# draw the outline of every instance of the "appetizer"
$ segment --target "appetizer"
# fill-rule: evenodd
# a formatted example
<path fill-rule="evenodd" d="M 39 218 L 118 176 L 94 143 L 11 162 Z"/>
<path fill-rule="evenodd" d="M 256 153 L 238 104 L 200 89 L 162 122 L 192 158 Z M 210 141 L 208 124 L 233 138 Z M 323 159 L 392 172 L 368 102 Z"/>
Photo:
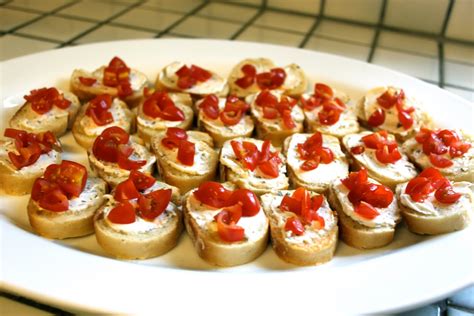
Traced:
<path fill-rule="evenodd" d="M 83 236 L 93 233 L 94 229 L 93 224 L 93 218 L 96 211 L 103 203 L 107 185 L 101 178 L 89 177 L 86 168 L 82 165 L 68 160 L 64 160 L 59 164 L 52 164 L 47 167 L 43 176 L 36 179 L 34 183 L 30 199 L 27 207 L 29 220 L 32 227 L 38 234 L 48 238 L 60 239 Z"/>
<path fill-rule="evenodd" d="M 214 179 L 218 161 L 218 156 L 213 147 L 212 139 L 208 134 L 196 131 L 191 131 L 187 132 L 179 128 L 169 128 L 165 131 L 152 138 L 151 145 L 153 151 L 156 155 L 158 169 L 161 176 L 165 182 L 177 187 L 184 193 L 197 186 L 202 182 Z"/>
<path fill-rule="evenodd" d="M 225 142 L 221 150 L 220 157 L 220 175 L 222 181 L 229 181 L 241 188 L 245 188 L 251 190 L 259 195 L 275 190 L 283 190 L 288 188 L 288 179 L 286 175 L 285 158 L 282 154 L 274 149 L 269 140 L 264 141 L 251 138 L 236 138 Z"/>
<path fill-rule="evenodd" d="M 80 109 L 72 128 L 72 133 L 77 143 L 86 149 L 90 148 L 93 144 L 95 139 L 106 129 L 112 126 L 116 126 L 120 127 L 128 133 L 130 133 L 134 122 L 135 116 L 125 103 L 118 98 L 114 98 L 110 95 L 106 94 L 102 94 L 97 96 L 88 102 Z"/>
<path fill-rule="evenodd" d="M 119 183 L 127 179 L 131 170 L 138 170 L 144 173 L 151 174 L 153 171 L 153 167 L 156 160 L 155 156 L 142 144 L 140 138 L 132 137 L 124 130 L 117 126 L 113 126 L 104 130 L 96 139 L 92 147 L 87 150 L 90 167 L 96 174 L 107 182 L 111 187 L 115 187 Z"/>
<path fill-rule="evenodd" d="M 345 135 L 342 141 L 346 151 L 351 157 L 352 164 L 355 169 L 366 168 L 370 177 L 394 189 L 397 184 L 408 181 L 417 175 L 417 171 L 406 155 L 401 152 L 394 135 L 389 134 L 384 129 L 377 132 L 371 132 L 367 131 L 356 134 Z"/>
<path fill-rule="evenodd" d="M 245 189 L 238 189 L 234 190 L 232 185 L 228 183 L 222 184 L 215 182 L 204 182 L 187 194 L 184 203 L 184 220 L 187 231 L 199 256 L 211 264 L 221 266 L 234 266 L 243 264 L 254 260 L 266 249 L 268 237 L 268 220 L 264 213 L 257 197 L 252 191 Z"/>
<path fill-rule="evenodd" d="M 69 92 L 63 92 L 53 87 L 49 88 L 43 88 L 30 91 L 30 94 L 24 97 L 26 101 L 12 117 L 9 123 L 12 128 L 36 133 L 50 131 L 58 137 L 66 133 L 67 129 L 71 127 L 75 117 L 79 109 L 80 105 L 79 101 L 75 95 Z"/>
<path fill-rule="evenodd" d="M 315 83 L 314 94 L 305 94 L 300 98 L 300 102 L 304 111 L 306 128 L 311 132 L 319 132 L 335 136 L 339 138 L 350 133 L 355 133 L 359 131 L 359 125 L 354 107 L 349 102 L 349 98 L 344 94 L 322 83 Z"/>
<path fill-rule="evenodd" d="M 226 98 L 219 98 L 212 93 L 196 103 L 196 107 L 199 109 L 198 120 L 198 125 L 206 132 L 210 134 L 214 141 L 215 146 L 219 148 L 222 146 L 225 141 L 238 137 L 250 137 L 254 128 L 254 123 L 250 116 L 246 115 L 249 105 L 235 96 L 229 96 Z"/>
<path fill-rule="evenodd" d="M 189 94 L 183 93 L 170 93 L 157 91 L 152 93 L 145 93 L 145 100 L 138 106 L 137 125 L 137 130 L 138 134 L 146 143 L 150 142 L 152 137 L 158 133 L 165 130 L 170 127 L 176 127 L 187 130 L 191 127 L 193 120 L 192 100 Z"/>
<path fill-rule="evenodd" d="M 402 145 L 402 149 L 415 164 L 422 169 L 433 167 L 438 169 L 442 175 L 453 181 L 465 181 L 474 182 L 474 137 L 463 132 L 450 129 L 441 129 L 431 130 L 423 127 L 414 137 L 409 139 Z"/>
<path fill-rule="evenodd" d="M 179 92 L 188 93 L 195 96 L 204 96 L 210 94 L 215 94 L 219 96 L 227 96 L 229 89 L 226 79 L 211 71 L 192 64 L 189 66 L 182 62 L 176 61 L 166 66 L 158 75 L 155 85 L 156 89 L 160 91 Z"/>
<path fill-rule="evenodd" d="M 441 174 L 437 168 L 429 167 L 421 172 L 417 177 L 406 183 L 401 184 L 397 186 L 396 190 L 402 215 L 410 231 L 419 234 L 435 235 L 463 229 L 468 226 L 473 216 L 474 204 L 474 184 L 469 182 L 454 182 L 450 181 Z"/>
<path fill-rule="evenodd" d="M 240 62 L 232 69 L 228 80 L 230 89 L 230 93 L 240 97 L 245 97 L 249 95 L 257 93 L 264 90 L 277 90 L 283 94 L 297 97 L 304 93 L 307 87 L 307 77 L 301 68 L 295 64 L 291 64 L 284 67 L 276 67 L 274 63 L 270 59 L 264 58 L 258 58 L 254 59 L 246 59 Z"/>
<path fill-rule="evenodd" d="M 97 212 L 94 218 L 94 224 L 97 241 L 105 251 L 115 257 L 125 259 L 145 259 L 159 256 L 167 252 L 176 246 L 182 230 L 182 213 L 180 205 L 178 189 L 161 182 L 156 181 L 153 177 L 132 169 L 127 180 L 118 184 L 114 191 L 111 195 L 106 195 L 106 202 Z"/>
<path fill-rule="evenodd" d="M 347 178 L 334 182 L 329 191 L 329 199 L 331 206 L 338 212 L 342 240 L 347 244 L 354 247 L 364 249 L 370 249 L 384 246 L 390 243 L 393 239 L 396 225 L 401 219 L 397 202 L 392 191 L 387 187 L 369 178 L 366 168 L 356 172 L 351 172 Z"/>
<path fill-rule="evenodd" d="M 303 132 L 303 127 L 304 115 L 302 109 L 297 104 L 296 99 L 274 92 L 268 90 L 264 90 L 258 94 L 249 96 L 247 100 L 251 105 L 251 113 L 256 122 L 257 137 L 260 139 L 267 139 L 271 140 L 272 144 L 277 147 L 281 147 L 285 138 L 295 133 Z"/>
<path fill-rule="evenodd" d="M 400 139 L 405 139 L 411 136 L 415 133 L 423 126 L 427 126 L 431 125 L 431 120 L 427 114 L 419 109 L 415 100 L 406 96 L 402 89 L 394 87 L 378 87 L 369 91 L 359 102 L 357 106 L 357 115 L 364 126 L 377 130 L 385 130 Z"/>
<path fill-rule="evenodd" d="M 41 176 L 48 165 L 61 162 L 61 145 L 52 132 L 30 133 L 18 129 L 6 128 L 4 136 L 10 139 L 0 140 L 0 180 L 1 188 L 6 194 L 17 195 L 22 195 L 30 193 L 35 179 Z"/>
<path fill-rule="evenodd" d="M 302 187 L 294 191 L 281 191 L 274 193 L 269 193 L 261 196 L 262 206 L 269 220 L 273 248 L 279 257 L 288 262 L 298 265 L 314 265 L 324 263 L 331 260 L 336 248 L 338 237 L 337 215 L 330 209 L 329 205 L 324 196 L 308 191 Z"/>
<path fill-rule="evenodd" d="M 338 138 L 330 135 L 325 135 L 317 132 L 313 134 L 294 134 L 286 139 L 283 150 L 287 158 L 288 173 L 290 180 L 294 187 L 303 187 L 310 191 L 322 192 L 326 191 L 335 180 L 347 177 L 349 170 L 349 166 L 346 158 L 341 149 Z"/>
<path fill-rule="evenodd" d="M 129 68 L 122 59 L 118 57 L 114 57 L 107 66 L 103 66 L 92 72 L 80 69 L 74 70 L 70 80 L 70 90 L 78 96 L 81 101 L 87 101 L 98 95 L 104 94 L 108 94 L 114 97 L 119 97 L 131 107 L 137 106 L 143 94 L 144 89 L 148 83 L 147 77 L 142 73 L 134 69 Z"/>

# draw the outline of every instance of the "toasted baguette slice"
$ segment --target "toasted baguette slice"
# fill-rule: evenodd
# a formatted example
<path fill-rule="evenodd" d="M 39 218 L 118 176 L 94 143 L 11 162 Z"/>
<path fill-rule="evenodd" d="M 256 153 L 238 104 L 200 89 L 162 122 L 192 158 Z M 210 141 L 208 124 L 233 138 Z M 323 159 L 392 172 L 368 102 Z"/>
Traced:
<path fill-rule="evenodd" d="M 77 97 L 71 92 L 57 90 L 63 94 L 64 98 L 70 101 L 71 103 L 67 109 L 61 109 L 55 106 L 52 107 L 51 110 L 43 114 L 39 114 L 34 111 L 30 102 L 25 102 L 15 114 L 14 114 L 9 123 L 12 128 L 23 130 L 36 133 L 50 131 L 54 133 L 56 137 L 60 137 L 67 132 L 68 128 L 71 128 L 77 113 L 80 107 L 80 103 Z"/>
<path fill-rule="evenodd" d="M 114 121 L 108 124 L 99 127 L 93 120 L 93 119 L 86 115 L 86 111 L 88 107 L 88 103 L 82 106 L 74 122 L 72 129 L 72 133 L 77 143 L 84 148 L 87 149 L 91 148 L 97 136 L 98 136 L 107 128 L 113 126 L 118 126 L 125 130 L 128 133 L 133 132 L 135 121 L 135 115 L 124 102 L 117 98 L 115 98 L 112 103 L 110 110 L 114 119 Z"/>
<path fill-rule="evenodd" d="M 280 191 L 277 193 L 269 193 L 261 196 L 262 206 L 269 220 L 273 248 L 279 257 L 285 261 L 297 265 L 318 265 L 330 261 L 334 254 L 336 248 L 338 237 L 337 214 L 330 209 L 326 198 L 317 213 L 325 219 L 325 226 L 322 230 L 313 223 L 304 225 L 305 231 L 301 236 L 294 235 L 285 229 L 286 219 L 298 216 L 291 212 L 282 212 L 279 206 L 284 195 L 292 194 L 295 191 Z"/>
<path fill-rule="evenodd" d="M 170 121 L 164 120 L 159 117 L 155 119 L 148 116 L 143 112 L 143 105 L 145 100 L 140 103 L 137 110 L 137 133 L 148 145 L 151 141 L 151 138 L 160 132 L 165 130 L 170 127 L 178 127 L 186 130 L 191 128 L 193 121 L 194 114 L 192 109 L 193 101 L 190 95 L 186 93 L 169 93 L 169 96 L 174 103 L 183 113 L 185 117 L 183 121 Z"/>
<path fill-rule="evenodd" d="M 195 143 L 195 154 L 193 166 L 186 166 L 177 160 L 177 148 L 170 150 L 162 145 L 162 139 L 166 137 L 166 132 L 161 132 L 151 139 L 151 147 L 156 156 L 158 170 L 164 182 L 177 187 L 184 193 L 198 186 L 201 182 L 212 180 L 215 178 L 218 160 L 218 156 L 212 147 L 213 142 L 211 137 L 206 133 L 195 131 L 187 131 L 188 141 Z"/>
<path fill-rule="evenodd" d="M 474 193 L 473 195 L 474 186 L 472 183 L 464 182 L 457 182 L 453 184 L 454 191 L 462 194 L 461 198 L 453 204 L 444 204 L 438 203 L 432 214 L 426 214 L 417 209 L 417 204 L 408 195 L 404 193 L 406 188 L 407 183 L 399 184 L 396 189 L 396 193 L 398 198 L 398 203 L 404 220 L 408 226 L 409 230 L 417 234 L 428 235 L 436 235 L 461 230 L 467 227 L 470 223 L 474 214 Z M 421 204 L 433 205 L 429 197 Z"/>
<path fill-rule="evenodd" d="M 0 192 L 10 195 L 24 195 L 30 193 L 34 182 L 37 178 L 41 176 L 48 165 L 61 162 L 61 154 L 59 151 L 61 147 L 59 140 L 58 142 L 58 149 L 53 149 L 48 153 L 42 154 L 34 164 L 22 168 L 18 170 L 11 162 L 8 156 L 9 151 L 17 153 L 13 141 L 7 140 L 0 140 Z"/>
<path fill-rule="evenodd" d="M 452 181 L 458 182 L 463 181 L 474 182 L 474 136 L 467 133 L 461 130 L 462 131 L 456 131 L 462 141 L 471 144 L 470 149 L 460 157 L 451 158 L 449 154 L 444 157 L 452 161 L 453 165 L 445 168 L 437 168 L 441 173 L 445 177 Z M 418 143 L 414 137 L 405 141 L 402 146 L 403 151 L 404 151 L 413 163 L 421 169 L 425 169 L 429 167 L 436 167 L 431 163 L 429 158 L 423 151 L 423 145 Z"/>
<path fill-rule="evenodd" d="M 343 206 L 336 193 L 336 183 L 330 186 L 328 198 L 331 207 L 337 211 L 339 218 L 339 226 L 341 231 L 340 236 L 345 243 L 353 247 L 361 249 L 370 249 L 382 247 L 392 242 L 395 232 L 395 226 L 388 225 L 376 227 L 369 227 L 358 222 L 353 219 L 346 214 L 343 209 Z M 395 197 L 390 206 L 396 208 L 396 213 L 398 213 L 398 208 Z M 400 220 L 397 215 L 395 222 Z"/>
<path fill-rule="evenodd" d="M 217 225 L 214 218 L 221 210 L 210 207 L 206 208 L 206 205 L 202 204 L 199 209 L 195 205 L 201 203 L 195 199 L 191 191 L 185 197 L 183 202 L 184 218 L 185 227 L 199 256 L 212 265 L 227 267 L 241 265 L 253 261 L 264 252 L 267 246 L 268 236 L 268 221 L 262 209 L 254 217 L 241 218 L 237 224 L 245 228 L 245 236 L 243 241 L 237 242 L 227 242 L 222 240 L 219 236 L 217 230 Z M 255 226 L 255 221 L 257 221 L 258 226 Z M 254 221 L 253 225 L 249 222 Z M 253 227 L 250 232 L 250 227 Z"/>
<path fill-rule="evenodd" d="M 236 84 L 236 80 L 245 76 L 241 69 L 245 65 L 250 65 L 254 66 L 258 73 L 269 72 L 276 67 L 272 60 L 265 58 L 255 58 L 253 59 L 245 59 L 238 63 L 231 71 L 228 80 L 230 89 L 230 93 L 239 97 L 245 97 L 252 94 L 257 93 L 261 90 L 257 83 L 255 82 L 247 88 L 243 88 Z M 294 97 L 298 97 L 305 92 L 308 84 L 307 77 L 302 69 L 297 64 L 290 64 L 281 68 L 283 68 L 286 75 L 285 80 L 281 86 L 276 89 L 286 95 Z"/>
<path fill-rule="evenodd" d="M 118 88 L 107 86 L 103 84 L 103 75 L 105 66 L 103 66 L 91 72 L 80 69 L 73 70 L 70 80 L 70 90 L 79 97 L 80 100 L 84 102 L 89 100 L 100 94 L 108 94 L 114 97 L 118 97 Z M 144 89 L 148 84 L 148 79 L 144 74 L 134 69 L 130 69 L 130 77 L 133 93 L 122 100 L 132 108 L 138 106 L 142 98 Z M 79 77 L 89 78 L 93 78 L 97 80 L 92 86 L 85 85 L 80 81 Z"/>
<path fill-rule="evenodd" d="M 298 144 L 303 143 L 314 134 L 303 134 L 297 133 L 285 139 L 283 147 L 283 152 L 287 159 L 287 164 L 288 174 L 290 181 L 295 188 L 299 187 L 303 187 L 308 190 L 322 193 L 328 190 L 329 187 L 335 180 L 344 178 L 348 175 L 349 167 L 346 157 L 342 151 L 340 145 L 338 138 L 334 136 L 321 134 L 323 139 L 323 146 L 330 149 L 333 153 L 334 159 L 331 163 L 327 164 L 320 163 L 317 168 L 309 171 L 304 171 L 300 169 L 305 160 L 301 160 L 297 148 Z"/>
<path fill-rule="evenodd" d="M 79 197 L 75 198 L 78 202 L 74 202 L 75 207 L 64 212 L 55 212 L 44 209 L 37 202 L 30 198 L 27 208 L 29 221 L 35 232 L 44 237 L 54 239 L 61 239 L 84 236 L 93 233 L 94 229 L 93 222 L 93 218 L 96 211 L 102 204 L 104 200 L 104 196 L 107 186 L 105 182 L 99 178 L 90 177 L 87 181 L 86 186 L 84 190 Z M 70 205 L 74 203 L 70 201 Z"/>
<path fill-rule="evenodd" d="M 347 135 L 342 138 L 342 144 L 346 152 L 350 156 L 351 165 L 353 170 L 359 170 L 362 168 L 366 168 L 370 177 L 387 186 L 394 190 L 397 184 L 405 182 L 413 178 L 417 175 L 417 171 L 414 165 L 409 161 L 407 156 L 398 148 L 402 158 L 395 162 L 386 164 L 379 162 L 375 154 L 376 149 L 367 148 L 364 144 L 362 140 L 363 137 L 371 134 L 373 132 L 365 131 L 360 133 Z M 365 152 L 358 154 L 352 153 L 351 148 L 356 146 L 363 146 Z M 392 141 L 396 141 L 394 136 L 388 133 L 388 139 Z"/>
<path fill-rule="evenodd" d="M 161 189 L 172 189 L 172 197 L 165 211 L 150 223 L 157 225 L 154 228 L 147 231 L 133 232 L 123 230 L 118 227 L 127 225 L 121 225 L 111 224 L 106 218 L 109 211 L 114 207 L 115 203 L 112 196 L 109 196 L 109 201 L 98 210 L 94 219 L 94 226 L 97 240 L 100 246 L 108 253 L 116 258 L 127 259 L 144 259 L 156 257 L 164 254 L 174 248 L 177 244 L 183 228 L 182 220 L 183 214 L 180 206 L 180 197 L 178 189 L 161 182 L 156 182 L 150 191 Z M 143 221 L 141 218 L 136 220 Z M 128 225 L 134 225 L 134 223 Z"/>
<path fill-rule="evenodd" d="M 213 75 L 209 79 L 202 83 L 199 82 L 187 89 L 179 88 L 177 84 L 177 76 L 175 73 L 185 65 L 183 62 L 176 61 L 166 66 L 158 75 L 156 79 L 155 86 L 156 90 L 160 91 L 177 92 L 189 93 L 193 96 L 204 96 L 210 94 L 215 94 L 220 97 L 226 97 L 229 91 L 229 87 L 226 80 L 216 73 L 208 70 Z"/>

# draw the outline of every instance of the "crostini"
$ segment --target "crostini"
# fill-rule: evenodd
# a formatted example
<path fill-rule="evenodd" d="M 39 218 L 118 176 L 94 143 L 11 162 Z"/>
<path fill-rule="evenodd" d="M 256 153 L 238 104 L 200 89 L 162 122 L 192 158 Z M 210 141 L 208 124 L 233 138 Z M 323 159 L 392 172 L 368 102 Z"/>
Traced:
<path fill-rule="evenodd" d="M 225 142 L 221 150 L 220 157 L 220 175 L 222 181 L 229 181 L 235 184 L 239 187 L 249 189 L 259 195 L 270 192 L 273 190 L 283 190 L 288 188 L 289 184 L 286 174 L 286 160 L 284 156 L 272 146 L 269 140 L 264 141 L 251 138 L 236 138 Z"/>
<path fill-rule="evenodd" d="M 25 131 L 8 128 L 5 131 L 4 136 L 10 139 L 0 140 L 0 191 L 13 195 L 22 195 L 30 193 L 35 179 L 41 176 L 48 165 L 61 162 L 61 145 L 52 132 L 33 133 L 29 133 Z"/>
<path fill-rule="evenodd" d="M 29 221 L 35 232 L 44 237 L 55 239 L 62 239 L 83 236 L 93 233 L 94 229 L 93 222 L 93 218 L 96 211 L 103 203 L 107 185 L 102 179 L 89 176 L 85 167 L 75 162 L 64 160 L 59 164 L 52 164 L 47 167 L 42 177 L 36 179 L 34 183 L 31 195 L 27 208 Z"/>
<path fill-rule="evenodd" d="M 314 94 L 305 94 L 301 96 L 300 101 L 305 117 L 305 122 L 307 130 L 311 132 L 318 131 L 322 133 L 335 136 L 339 138 L 350 133 L 355 133 L 359 131 L 359 125 L 354 106 L 350 101 L 349 97 L 343 93 L 331 88 L 327 85 L 320 83 L 316 83 L 314 87 Z"/>
<path fill-rule="evenodd" d="M 244 264 L 254 260 L 266 249 L 268 238 L 268 220 L 264 213 L 257 197 L 252 191 L 245 189 L 234 189 L 230 183 L 222 184 L 215 182 L 205 182 L 188 193 L 184 202 L 184 220 L 187 231 L 199 256 L 211 264 L 219 266 L 234 266 Z"/>
<path fill-rule="evenodd" d="M 156 158 L 143 144 L 140 138 L 131 136 L 124 130 L 117 126 L 113 126 L 106 129 L 96 138 L 92 147 L 87 150 L 90 167 L 97 175 L 103 179 L 112 187 L 114 187 L 128 178 L 131 170 L 138 170 L 144 173 L 152 174 Z"/>
<path fill-rule="evenodd" d="M 256 124 L 257 137 L 260 139 L 269 139 L 275 147 L 281 147 L 285 138 L 295 133 L 303 132 L 303 128 L 304 114 L 301 108 L 297 104 L 297 100 L 273 91 L 265 90 L 257 94 L 248 96 L 246 100 L 251 106 L 251 112 Z"/>
<path fill-rule="evenodd" d="M 377 132 L 364 131 L 360 133 L 347 135 L 343 137 L 342 142 L 346 152 L 350 155 L 353 169 L 366 168 L 370 177 L 393 189 L 397 184 L 408 181 L 417 175 L 417 171 L 414 165 L 409 161 L 407 156 L 401 151 L 397 143 L 394 135 L 388 133 L 384 129 Z"/>
<path fill-rule="evenodd" d="M 122 59 L 118 57 L 114 57 L 107 66 L 102 66 L 92 72 L 80 69 L 75 69 L 72 74 L 70 80 L 70 90 L 79 97 L 80 101 L 87 101 L 98 95 L 105 94 L 120 98 L 131 107 L 137 106 L 142 97 L 144 88 L 148 85 L 148 80 L 146 76 L 137 70 L 129 68 Z"/>
<path fill-rule="evenodd" d="M 137 113 L 137 130 L 138 134 L 146 143 L 150 142 L 152 137 L 158 133 L 165 130 L 170 127 L 176 127 L 187 130 L 192 126 L 194 113 L 192 108 L 193 102 L 191 96 L 186 93 L 170 93 L 157 91 L 152 93 L 145 93 L 145 100 L 139 105 Z"/>
<path fill-rule="evenodd" d="M 24 97 L 26 101 L 12 117 L 9 122 L 11 128 L 37 133 L 50 131 L 58 137 L 63 135 L 72 126 L 75 117 L 80 107 L 80 103 L 77 97 L 73 94 L 69 92 L 61 91 L 53 87 L 49 88 L 43 88 L 30 91 L 30 94 Z"/>
<path fill-rule="evenodd" d="M 238 137 L 250 137 L 254 128 L 254 123 L 252 119 L 249 115 L 246 115 L 249 105 L 235 96 L 229 96 L 226 98 L 219 98 L 212 93 L 196 103 L 196 107 L 199 111 L 198 118 L 198 126 L 212 137 L 217 148 L 221 148 L 225 141 Z"/>
<path fill-rule="evenodd" d="M 281 191 L 273 193 L 269 193 L 261 196 L 262 206 L 269 220 L 272 243 L 273 248 L 280 258 L 290 263 L 298 265 L 315 265 L 324 263 L 331 260 L 334 254 L 336 248 L 338 237 L 337 214 L 331 210 L 324 196 L 308 191 L 302 187 L 294 191 Z"/>
<path fill-rule="evenodd" d="M 397 186 L 396 191 L 402 216 L 410 231 L 419 234 L 433 235 L 452 232 L 463 229 L 468 226 L 472 219 L 474 208 L 474 184 L 469 182 L 451 182 L 440 173 L 438 169 L 430 167 L 421 172 L 417 177 L 407 182 Z"/>
<path fill-rule="evenodd" d="M 449 129 L 441 129 L 431 130 L 423 127 L 414 137 L 409 139 L 403 143 L 402 149 L 415 164 L 422 169 L 433 167 L 438 169 L 442 175 L 453 181 L 465 181 L 474 182 L 474 137 L 461 131 Z"/>
<path fill-rule="evenodd" d="M 368 178 L 368 174 L 366 169 L 362 169 L 357 172 L 351 172 L 347 178 L 335 181 L 329 191 L 329 201 L 331 205 L 338 213 L 342 240 L 347 244 L 354 247 L 362 249 L 370 249 L 384 246 L 392 242 L 397 224 L 401 218 L 397 202 L 392 191 L 387 187 L 376 182 L 375 180 Z"/>
<path fill-rule="evenodd" d="M 216 172 L 218 160 L 218 154 L 214 151 L 212 138 L 206 133 L 195 131 L 186 132 L 185 130 L 177 128 L 168 128 L 165 132 L 161 132 L 151 139 L 151 147 L 156 156 L 158 169 L 163 181 L 177 187 L 184 193 L 197 186 L 202 182 L 214 179 Z"/>
<path fill-rule="evenodd" d="M 341 149 L 338 138 L 330 135 L 325 135 L 318 132 L 312 134 L 294 134 L 286 139 L 283 148 L 283 152 L 287 159 L 288 174 L 290 181 L 294 187 L 303 187 L 309 190 L 319 192 L 325 192 L 335 180 L 347 177 L 349 170 L 349 165 L 345 156 Z"/>
<path fill-rule="evenodd" d="M 230 93 L 239 97 L 245 97 L 252 94 L 255 94 L 263 90 L 277 90 L 283 94 L 294 97 L 298 97 L 305 92 L 308 84 L 307 77 L 302 69 L 297 65 L 293 63 L 283 67 L 276 67 L 272 60 L 265 58 L 257 58 L 253 59 L 246 59 L 238 63 L 231 71 L 228 80 L 230 89 Z"/>
<path fill-rule="evenodd" d="M 108 253 L 115 257 L 123 259 L 145 259 L 159 256 L 167 252 L 176 246 L 183 227 L 182 220 L 182 214 L 179 191 L 178 189 L 164 183 L 156 181 L 153 177 L 132 169 L 128 179 L 120 183 L 110 195 L 106 195 L 106 202 L 97 212 L 94 218 L 94 226 L 97 240 L 100 246 Z"/>
<path fill-rule="evenodd" d="M 189 66 L 182 62 L 177 61 L 168 65 L 158 74 L 155 85 L 155 88 L 159 91 L 179 92 L 188 93 L 194 96 L 200 96 L 202 97 L 209 94 L 214 94 L 225 97 L 229 93 L 229 88 L 226 80 L 216 73 L 198 66 L 194 65 Z"/>
<path fill-rule="evenodd" d="M 130 133 L 134 125 L 135 116 L 125 103 L 118 98 L 114 98 L 110 95 L 106 94 L 102 94 L 97 96 L 82 106 L 76 118 L 72 128 L 72 133 L 77 143 L 86 149 L 90 148 L 93 144 L 97 136 L 99 136 L 106 128 L 113 126 L 119 126 L 128 133 Z"/>
<path fill-rule="evenodd" d="M 423 126 L 428 127 L 432 125 L 431 119 L 426 112 L 422 111 L 418 106 L 416 100 L 410 97 L 406 96 L 404 90 L 394 87 L 379 87 L 369 90 L 366 95 L 359 101 L 356 107 L 356 112 L 361 124 L 368 128 L 375 130 L 385 130 L 402 140 L 406 139 L 414 134 Z"/>

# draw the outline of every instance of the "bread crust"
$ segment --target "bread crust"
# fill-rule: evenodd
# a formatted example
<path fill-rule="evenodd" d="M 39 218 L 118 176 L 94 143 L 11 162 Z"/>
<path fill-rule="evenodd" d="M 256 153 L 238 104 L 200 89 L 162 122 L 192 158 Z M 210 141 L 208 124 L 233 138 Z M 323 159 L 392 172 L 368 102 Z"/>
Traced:
<path fill-rule="evenodd" d="M 189 192 L 187 196 L 183 201 L 184 221 L 187 232 L 199 256 L 210 264 L 224 267 L 228 267 L 240 265 L 253 261 L 263 253 L 267 247 L 268 235 L 268 218 L 267 221 L 267 228 L 264 234 L 257 240 L 251 242 L 245 241 L 232 243 L 221 241 L 216 230 L 208 231 L 201 228 L 190 214 L 190 210 L 188 210 L 186 201 L 190 194 Z"/>
<path fill-rule="evenodd" d="M 342 207 L 334 191 L 334 187 L 332 185 L 329 189 L 328 199 L 332 208 L 337 211 L 339 218 L 340 235 L 342 240 L 347 244 L 353 247 L 361 249 L 370 249 L 379 248 L 391 243 L 394 237 L 395 227 L 389 227 L 371 228 L 362 225 L 353 220 L 343 212 Z"/>

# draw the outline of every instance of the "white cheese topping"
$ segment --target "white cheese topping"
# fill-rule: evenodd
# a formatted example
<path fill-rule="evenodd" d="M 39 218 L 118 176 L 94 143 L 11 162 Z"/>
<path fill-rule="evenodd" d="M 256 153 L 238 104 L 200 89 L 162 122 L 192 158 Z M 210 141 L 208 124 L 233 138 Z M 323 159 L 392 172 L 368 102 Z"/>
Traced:
<path fill-rule="evenodd" d="M 92 177 L 88 177 L 85 188 L 78 197 L 69 200 L 69 210 L 75 213 L 83 211 L 93 206 L 97 208 L 103 203 L 105 190 L 104 192 L 105 185 L 102 180 L 98 178 Z"/>
<path fill-rule="evenodd" d="M 343 138 L 343 142 L 348 150 L 353 147 L 358 146 L 364 146 L 365 149 L 363 153 L 359 154 L 353 154 L 353 158 L 357 160 L 361 165 L 365 167 L 370 171 L 372 171 L 385 178 L 391 179 L 392 181 L 401 182 L 408 180 L 416 176 L 417 172 L 414 166 L 409 162 L 408 157 L 399 150 L 402 155 L 402 158 L 393 163 L 384 164 L 379 161 L 376 156 L 376 149 L 366 148 L 362 140 L 364 136 L 372 134 L 372 132 L 360 132 L 362 133 L 348 135 Z M 390 140 L 395 141 L 395 137 L 389 133 L 388 138 Z"/>
<path fill-rule="evenodd" d="M 393 200 L 389 206 L 385 208 L 374 207 L 379 213 L 379 215 L 372 219 L 368 219 L 363 217 L 356 213 L 353 205 L 348 198 L 349 190 L 343 185 L 341 181 L 337 181 L 334 185 L 334 189 L 336 193 L 338 199 L 342 207 L 342 211 L 348 216 L 355 221 L 362 225 L 373 228 L 378 227 L 394 227 L 399 219 L 400 217 L 399 211 L 397 205 L 397 201 L 394 195 Z M 369 182 L 376 183 L 377 182 L 369 178 Z"/>
<path fill-rule="evenodd" d="M 308 183 L 331 183 L 335 180 L 347 177 L 348 173 L 348 164 L 344 154 L 341 149 L 337 138 L 327 135 L 323 135 L 323 146 L 329 148 L 333 153 L 334 159 L 331 163 L 327 164 L 320 163 L 316 169 L 305 171 L 299 167 L 305 162 L 301 159 L 297 150 L 297 145 L 304 142 L 314 134 L 293 134 L 288 145 L 287 156 L 288 164 L 292 169 L 297 177 L 302 181 Z"/>
<path fill-rule="evenodd" d="M 147 78 L 142 74 L 136 70 L 131 68 L 129 76 L 129 80 L 131 87 L 134 92 L 136 92 L 140 90 L 145 86 L 147 82 Z M 93 72 L 91 77 L 95 78 L 98 82 L 102 83 L 103 82 L 103 78 L 105 66 L 104 66 L 97 69 Z"/>
<path fill-rule="evenodd" d="M 97 125 L 91 117 L 85 114 L 80 120 L 80 124 L 82 128 L 84 133 L 89 136 L 97 136 L 101 134 L 104 130 L 112 126 L 117 126 L 121 127 L 126 131 L 130 130 L 130 123 L 126 113 L 120 105 L 121 101 L 116 97 L 113 101 L 109 110 L 113 117 L 113 121 L 107 124 L 103 125 Z M 89 103 L 83 106 L 89 106 Z"/>
<path fill-rule="evenodd" d="M 182 89 L 177 86 L 178 81 L 179 77 L 175 74 L 185 63 L 176 61 L 166 66 L 160 74 L 159 77 L 160 82 L 168 88 L 185 92 L 192 94 L 198 94 L 203 95 L 217 93 L 221 92 L 225 88 L 227 81 L 218 75 L 212 72 L 212 77 L 204 82 L 197 82 L 195 85 L 188 89 Z"/>
<path fill-rule="evenodd" d="M 402 204 L 412 210 L 425 216 L 445 216 L 465 210 L 470 210 L 472 214 L 474 207 L 474 184 L 467 182 L 459 182 L 455 183 L 452 183 L 453 188 L 456 193 L 462 194 L 460 198 L 454 203 L 450 204 L 446 204 L 438 202 L 435 197 L 435 192 L 433 192 L 422 202 L 415 202 L 409 195 L 405 193 L 408 183 L 404 183 L 398 186 L 397 187 L 397 194 Z"/>
<path fill-rule="evenodd" d="M 194 190 L 188 195 L 188 197 L 186 206 L 191 216 L 202 229 L 210 230 L 214 230 L 216 229 L 214 217 L 224 209 L 222 208 L 214 208 L 202 203 L 195 198 L 193 194 Z M 244 228 L 244 238 L 250 241 L 258 240 L 267 232 L 268 226 L 268 221 L 261 207 L 259 211 L 255 216 L 247 217 L 241 217 L 236 225 L 240 226 Z"/>

